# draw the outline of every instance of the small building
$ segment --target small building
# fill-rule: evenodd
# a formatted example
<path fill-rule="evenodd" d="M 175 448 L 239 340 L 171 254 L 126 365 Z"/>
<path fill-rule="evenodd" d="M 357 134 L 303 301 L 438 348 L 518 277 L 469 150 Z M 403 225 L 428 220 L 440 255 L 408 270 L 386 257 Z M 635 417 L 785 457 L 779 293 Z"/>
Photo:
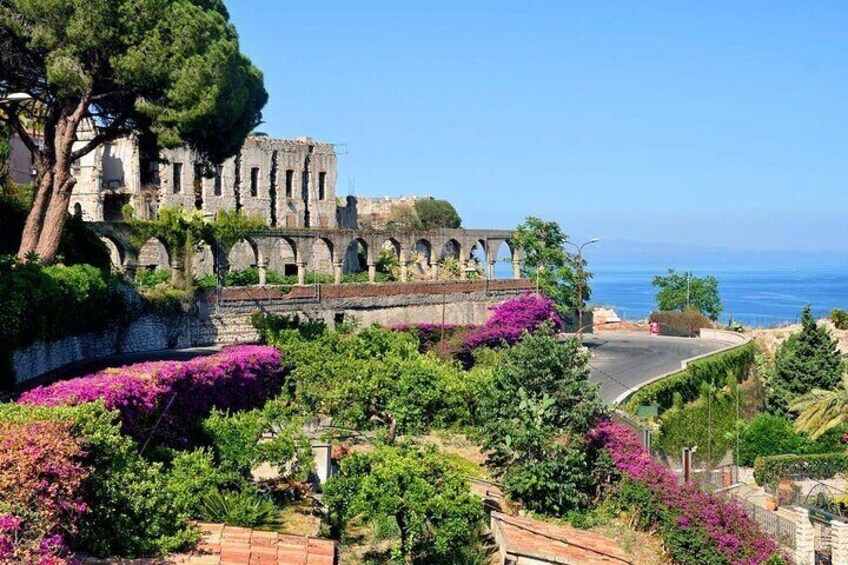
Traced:
<path fill-rule="evenodd" d="M 565 525 L 553 524 L 524 517 L 511 516 L 498 512 L 491 512 L 491 530 L 499 548 L 501 565 L 632 565 L 633 561 L 623 550 L 616 541 L 596 533 L 578 529 Z"/>

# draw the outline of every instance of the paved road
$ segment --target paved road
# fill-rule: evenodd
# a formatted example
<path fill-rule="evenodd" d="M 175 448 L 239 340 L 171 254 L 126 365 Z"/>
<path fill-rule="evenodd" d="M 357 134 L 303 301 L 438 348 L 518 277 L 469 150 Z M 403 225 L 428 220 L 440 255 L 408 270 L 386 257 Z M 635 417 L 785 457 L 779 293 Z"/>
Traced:
<path fill-rule="evenodd" d="M 623 393 L 652 378 L 681 368 L 681 361 L 726 347 L 726 343 L 708 340 L 670 337 L 652 337 L 643 332 L 605 332 L 598 334 L 584 334 L 584 343 L 592 353 L 591 365 L 593 379 L 601 385 L 600 391 L 603 398 L 609 403 Z"/>

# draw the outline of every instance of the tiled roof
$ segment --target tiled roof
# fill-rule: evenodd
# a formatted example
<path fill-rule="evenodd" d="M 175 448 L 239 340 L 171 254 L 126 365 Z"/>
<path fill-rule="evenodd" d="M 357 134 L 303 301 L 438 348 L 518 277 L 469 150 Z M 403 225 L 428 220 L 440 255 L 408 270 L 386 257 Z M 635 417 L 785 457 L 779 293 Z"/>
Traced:
<path fill-rule="evenodd" d="M 197 523 L 203 538 L 196 551 L 190 554 L 173 555 L 166 558 L 135 560 L 108 560 L 82 559 L 85 564 L 107 564 L 119 563 L 129 565 L 336 565 L 336 549 L 334 541 L 322 539 L 266 532 L 219 524 Z"/>
<path fill-rule="evenodd" d="M 516 559 L 522 557 L 559 565 L 632 565 L 632 561 L 615 541 L 596 533 L 577 529 L 569 526 L 553 524 L 523 517 L 509 516 L 493 511 L 491 519 L 492 531 L 503 555 Z"/>

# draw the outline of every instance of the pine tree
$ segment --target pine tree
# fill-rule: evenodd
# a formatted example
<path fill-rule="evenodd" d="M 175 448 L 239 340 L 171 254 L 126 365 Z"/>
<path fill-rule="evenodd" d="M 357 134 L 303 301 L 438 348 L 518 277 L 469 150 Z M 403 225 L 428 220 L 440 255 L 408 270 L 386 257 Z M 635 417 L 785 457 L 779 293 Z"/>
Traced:
<path fill-rule="evenodd" d="M 789 417 L 794 416 L 789 406 L 797 398 L 815 389 L 834 390 L 840 386 L 843 369 L 843 362 L 838 349 L 837 341 L 830 336 L 826 328 L 818 326 L 810 311 L 810 306 L 805 306 L 802 315 L 802 331 L 790 336 L 777 352 L 775 359 L 775 375 L 766 383 L 767 391 L 767 404 L 770 412 Z"/>

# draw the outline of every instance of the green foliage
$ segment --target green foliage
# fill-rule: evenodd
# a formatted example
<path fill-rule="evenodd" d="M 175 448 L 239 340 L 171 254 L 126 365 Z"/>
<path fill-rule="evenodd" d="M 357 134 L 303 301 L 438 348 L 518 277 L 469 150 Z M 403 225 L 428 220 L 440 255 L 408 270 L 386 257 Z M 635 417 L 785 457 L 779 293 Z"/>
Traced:
<path fill-rule="evenodd" d="M 796 431 L 790 422 L 779 416 L 764 413 L 758 415 L 750 421 L 740 426 L 739 435 L 739 461 L 741 465 L 751 466 L 758 457 L 786 454 L 797 454 L 804 453 L 807 449 L 807 438 Z"/>
<path fill-rule="evenodd" d="M 0 194 L 0 255 L 12 254 L 16 253 L 19 247 L 28 209 L 18 198 L 4 194 Z"/>
<path fill-rule="evenodd" d="M 225 249 L 229 249 L 239 241 L 251 233 L 266 230 L 267 225 L 262 218 L 248 216 L 240 211 L 219 210 L 214 220 L 206 224 L 205 229 L 206 240 L 215 241 Z"/>
<path fill-rule="evenodd" d="M 184 548 L 198 540 L 197 532 L 185 522 L 191 515 L 189 508 L 180 505 L 188 499 L 181 480 L 171 481 L 168 473 L 161 463 L 150 463 L 139 456 L 139 447 L 130 437 L 122 435 L 114 413 L 107 411 L 100 402 L 72 407 L 38 407 L 14 404 L 0 404 L 0 419 L 12 421 L 57 421 L 70 423 L 83 440 L 87 454 L 85 462 L 92 470 L 84 485 L 89 511 L 83 515 L 74 547 L 99 556 L 125 555 L 130 556 L 161 555 Z"/>
<path fill-rule="evenodd" d="M 678 273 L 673 269 L 669 269 L 666 275 L 655 276 L 651 285 L 659 289 L 656 295 L 656 302 L 659 309 L 663 311 L 694 309 L 709 317 L 713 321 L 717 320 L 722 310 L 722 306 L 719 294 L 717 279 L 713 276 L 697 277 L 690 272 Z"/>
<path fill-rule="evenodd" d="M 215 490 L 203 497 L 201 517 L 207 521 L 235 526 L 252 528 L 273 525 L 277 522 L 279 512 L 271 499 L 259 493 L 255 488 L 247 487 L 238 490 Z"/>
<path fill-rule="evenodd" d="M 132 299 L 132 291 L 117 277 L 106 274 L 92 266 L 84 265 L 43 267 L 35 263 L 17 264 L 13 257 L 0 258 L 0 357 L 9 355 L 11 351 L 38 341 L 48 341 L 86 332 L 97 331 L 124 324 L 137 314 L 137 306 Z M 91 315 L 109 311 L 109 316 Z"/>
<path fill-rule="evenodd" d="M 183 452 L 174 452 L 167 475 L 167 490 L 172 494 L 174 505 L 178 508 L 183 508 L 190 517 L 201 517 L 202 501 L 227 483 L 228 477 L 215 464 L 212 450 L 205 448 Z"/>
<path fill-rule="evenodd" d="M 187 211 L 179 206 L 159 208 L 156 220 L 144 220 L 132 219 L 126 222 L 131 232 L 131 240 L 134 247 L 141 248 L 150 238 L 156 238 L 165 246 L 171 256 L 172 263 L 182 264 L 185 272 L 191 272 L 190 265 L 190 259 L 203 241 L 207 228 L 203 220 L 202 212 L 197 210 Z"/>
<path fill-rule="evenodd" d="M 661 418 L 662 423 L 661 432 L 654 445 L 664 451 L 670 459 L 675 460 L 679 458 L 682 448 L 698 445 L 698 450 L 693 456 L 697 462 L 715 466 L 734 445 L 736 422 L 736 401 L 735 394 L 705 391 L 706 393 L 699 400 L 686 404 L 680 408 L 674 407 L 664 412 Z"/>
<path fill-rule="evenodd" d="M 690 337 L 695 337 L 699 335 L 699 330 L 703 328 L 712 328 L 714 325 L 711 320 L 699 312 L 693 309 L 686 309 L 682 311 L 674 311 L 652 312 L 650 316 L 650 321 L 657 322 L 660 326 L 660 334 L 664 335 Z"/>
<path fill-rule="evenodd" d="M 112 268 L 110 253 L 104 242 L 92 231 L 86 226 L 81 216 L 71 216 L 64 227 L 57 257 L 58 261 L 67 265 L 75 265 L 84 264 L 91 265 L 106 273 L 110 272 Z"/>
<path fill-rule="evenodd" d="M 324 498 L 329 508 L 331 524 L 337 532 L 343 532 L 347 524 L 357 516 L 369 522 L 389 519 L 396 522 L 400 536 L 399 553 L 412 563 L 456 563 L 459 555 L 464 554 L 473 543 L 482 522 L 483 510 L 481 500 L 469 492 L 469 486 L 463 475 L 432 447 L 388 446 L 382 445 L 369 454 L 355 454 L 342 460 L 340 470 L 325 486 Z"/>
<path fill-rule="evenodd" d="M 801 396 L 816 389 L 831 390 L 840 387 L 844 366 L 836 340 L 831 337 L 825 327 L 818 326 L 807 305 L 802 312 L 802 331 L 792 335 L 781 345 L 775 356 L 774 377 L 765 382 L 767 407 L 770 412 L 792 418 L 793 412 L 789 405 Z"/>
<path fill-rule="evenodd" d="M 376 266 L 377 272 L 385 274 L 389 281 L 396 281 L 400 279 L 400 265 L 398 257 L 394 249 L 381 249 L 378 257 Z"/>
<path fill-rule="evenodd" d="M 142 289 L 150 289 L 162 285 L 167 285 L 170 283 L 171 275 L 171 271 L 159 269 L 153 270 L 141 269 L 136 272 L 135 282 L 138 287 Z"/>
<path fill-rule="evenodd" d="M 230 414 L 215 410 L 203 421 L 202 426 L 220 472 L 237 482 L 249 478 L 251 470 L 262 463 L 268 463 L 278 468 L 282 476 L 303 481 L 312 469 L 313 460 L 309 443 L 302 437 L 301 430 L 302 421 L 294 416 L 285 405 L 277 401 L 271 401 L 260 409 Z M 265 433 L 275 429 L 272 437 L 262 437 Z"/>
<path fill-rule="evenodd" d="M 435 423 L 445 424 L 453 418 L 462 402 L 453 383 L 463 378 L 460 367 L 455 363 L 442 361 L 432 355 L 421 355 L 416 337 L 404 332 L 391 332 L 372 326 L 352 335 L 330 331 L 306 340 L 298 330 L 286 329 L 276 332 L 265 332 L 268 343 L 279 348 L 290 367 L 290 389 L 294 400 L 308 412 L 332 415 L 344 424 L 360 429 L 369 429 L 377 425 L 388 429 L 390 439 L 396 433 L 425 431 Z"/>
<path fill-rule="evenodd" d="M 829 317 L 835 328 L 839 330 L 848 330 L 848 313 L 844 309 L 836 308 L 830 312 Z"/>
<path fill-rule="evenodd" d="M 577 290 L 578 283 L 582 284 L 582 296 L 584 303 L 590 299 L 591 291 L 588 281 L 592 278 L 592 273 L 585 269 L 586 261 L 580 266 L 576 257 L 566 252 L 565 247 L 568 238 L 557 222 L 544 220 L 530 216 L 517 229 L 515 245 L 522 250 L 521 257 L 521 273 L 524 278 L 538 279 L 540 291 L 554 300 L 561 312 L 568 312 L 578 307 Z"/>
<path fill-rule="evenodd" d="M 756 458 L 754 465 L 754 479 L 758 485 L 770 484 L 774 485 L 782 479 L 799 479 L 827 480 L 838 474 L 848 471 L 848 456 L 843 452 L 833 453 L 802 455 L 779 455 Z"/>
<path fill-rule="evenodd" d="M 457 228 L 461 227 L 461 218 L 451 203 L 445 200 L 427 198 L 416 200 L 414 204 L 414 209 L 419 221 L 420 228 L 426 230 L 445 228 Z"/>
<path fill-rule="evenodd" d="M 723 387 L 727 382 L 729 374 L 740 383 L 748 374 L 754 362 L 755 346 L 750 343 L 741 347 L 730 350 L 689 363 L 687 369 L 644 387 L 632 395 L 623 406 L 628 411 L 634 414 L 639 406 L 657 404 L 665 411 L 674 405 L 675 394 L 679 394 L 682 402 L 688 402 L 696 399 L 700 396 L 702 383 L 717 387 Z"/>
<path fill-rule="evenodd" d="M 843 426 L 848 422 L 848 376 L 846 376 L 840 388 L 832 390 L 815 389 L 792 402 L 789 407 L 791 411 L 797 411 L 799 415 L 796 421 L 796 428 L 811 434 L 812 438 L 817 438 L 830 431 Z"/>
<path fill-rule="evenodd" d="M 313 319 L 307 318 L 301 319 L 299 315 L 280 315 L 267 312 L 257 311 L 250 316 L 250 323 L 258 331 L 262 344 L 267 344 L 278 334 L 291 330 L 297 330 L 301 338 L 307 340 L 315 339 L 326 333 L 327 329 L 325 320 L 319 318 Z"/>
<path fill-rule="evenodd" d="M 238 38 L 222 2 L 218 0 L 197 3 L 174 0 L 140 3 L 128 0 L 79 2 L 36 0 L 13 0 L 0 13 L 0 25 L 11 39 L 0 55 L 0 81 L 8 90 L 34 93 L 53 112 L 86 96 L 96 96 L 95 108 L 100 111 L 99 126 L 116 128 L 134 127 L 154 132 L 162 145 L 170 147 L 188 144 L 217 162 L 236 153 L 245 137 L 261 121 L 261 110 L 267 99 L 261 74 L 239 50 Z"/>
<path fill-rule="evenodd" d="M 587 506 L 594 486 L 592 474 L 597 455 L 582 441 L 605 411 L 596 386 L 589 382 L 588 356 L 581 351 L 579 341 L 575 339 L 561 341 L 549 334 L 541 332 L 523 337 L 517 344 L 503 353 L 501 363 L 494 370 L 490 398 L 483 420 L 482 432 L 486 439 L 484 445 L 508 492 L 532 510 L 557 515 Z"/>

